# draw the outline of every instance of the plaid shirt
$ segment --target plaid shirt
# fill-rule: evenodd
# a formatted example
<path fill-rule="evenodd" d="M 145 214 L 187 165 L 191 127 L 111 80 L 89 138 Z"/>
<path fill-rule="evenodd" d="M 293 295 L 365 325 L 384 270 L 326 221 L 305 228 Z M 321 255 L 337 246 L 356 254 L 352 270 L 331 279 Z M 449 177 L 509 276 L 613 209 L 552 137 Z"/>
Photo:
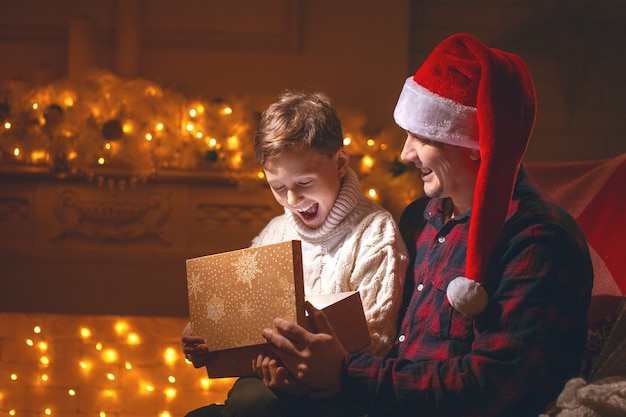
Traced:
<path fill-rule="evenodd" d="M 537 416 L 560 392 L 568 379 L 579 374 L 586 337 L 586 314 L 590 300 L 593 278 L 592 264 L 584 237 L 571 216 L 531 185 L 521 169 L 501 239 L 494 252 L 484 284 L 490 300 L 486 311 L 472 318 L 453 310 L 445 296 L 447 285 L 455 277 L 464 275 L 470 211 L 445 223 L 444 208 L 447 200 L 435 199 L 429 201 L 423 214 L 417 201 L 406 209 L 401 222 L 401 229 L 405 234 L 414 265 L 407 274 L 407 301 L 397 340 L 389 355 L 384 358 L 352 353 L 345 358 L 342 379 L 342 390 L 367 402 L 368 416 L 388 416 L 392 415 L 488 417 Z"/>

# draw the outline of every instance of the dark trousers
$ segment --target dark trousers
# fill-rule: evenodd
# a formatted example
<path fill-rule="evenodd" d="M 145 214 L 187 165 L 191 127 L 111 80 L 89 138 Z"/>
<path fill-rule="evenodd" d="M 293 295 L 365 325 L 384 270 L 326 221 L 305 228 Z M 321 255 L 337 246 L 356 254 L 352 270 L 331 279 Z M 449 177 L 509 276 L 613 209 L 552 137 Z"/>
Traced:
<path fill-rule="evenodd" d="M 208 406 L 199 408 L 188 413 L 185 417 L 335 417 L 356 417 L 363 416 L 365 412 L 361 404 L 350 402 L 340 394 L 330 397 L 318 399 L 311 399 L 307 397 L 297 397 L 275 393 L 269 389 L 257 378 L 241 378 L 232 386 L 224 405 L 213 404 Z"/>

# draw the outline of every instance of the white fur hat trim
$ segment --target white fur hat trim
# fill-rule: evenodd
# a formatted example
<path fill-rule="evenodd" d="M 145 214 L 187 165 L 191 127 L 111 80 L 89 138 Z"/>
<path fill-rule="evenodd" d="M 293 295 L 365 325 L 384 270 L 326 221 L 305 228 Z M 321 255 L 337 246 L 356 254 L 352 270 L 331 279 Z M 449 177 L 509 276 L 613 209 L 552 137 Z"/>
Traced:
<path fill-rule="evenodd" d="M 394 111 L 394 118 L 398 126 L 409 132 L 427 139 L 473 149 L 479 149 L 478 123 L 476 112 L 476 108 L 463 105 L 449 99 L 433 93 L 415 82 L 412 77 L 408 77 L 404 84 Z"/>
<path fill-rule="evenodd" d="M 452 280 L 449 284 L 446 291 L 446 295 L 453 308 L 464 314 L 471 315 L 475 315 L 484 311 L 488 302 L 488 296 L 481 284 L 466 277 L 459 276 Z"/>

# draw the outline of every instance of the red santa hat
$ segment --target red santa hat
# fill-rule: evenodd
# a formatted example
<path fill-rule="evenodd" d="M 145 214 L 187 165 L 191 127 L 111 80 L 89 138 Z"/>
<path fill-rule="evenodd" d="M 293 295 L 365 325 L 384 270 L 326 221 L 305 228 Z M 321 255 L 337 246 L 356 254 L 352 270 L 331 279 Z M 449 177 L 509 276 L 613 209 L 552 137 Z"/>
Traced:
<path fill-rule="evenodd" d="M 536 105 L 534 85 L 528 68 L 519 56 L 488 47 L 470 34 L 455 34 L 440 43 L 413 76 L 406 80 L 394 111 L 395 122 L 402 128 L 418 136 L 458 146 L 480 150 L 480 165 L 474 190 L 467 250 L 465 277 L 457 277 L 447 287 L 447 298 L 453 307 L 464 314 L 478 314 L 487 307 L 487 294 L 482 285 L 489 261 L 504 224 L 517 175 L 535 121 Z"/>

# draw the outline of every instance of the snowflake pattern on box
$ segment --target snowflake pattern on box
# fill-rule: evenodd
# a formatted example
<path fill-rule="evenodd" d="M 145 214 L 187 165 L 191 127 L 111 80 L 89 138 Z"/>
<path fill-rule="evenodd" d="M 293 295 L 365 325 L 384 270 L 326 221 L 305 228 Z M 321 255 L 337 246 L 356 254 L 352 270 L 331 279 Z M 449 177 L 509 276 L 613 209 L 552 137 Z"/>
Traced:
<path fill-rule="evenodd" d="M 259 333 L 263 328 L 272 327 L 273 318 L 280 317 L 293 321 L 297 321 L 296 307 L 297 291 L 302 292 L 302 268 L 299 241 L 291 241 L 275 244 L 250 248 L 201 257 L 187 260 L 187 283 L 191 323 L 196 334 L 204 337 L 210 349 L 214 351 L 249 345 L 266 343 Z"/>

